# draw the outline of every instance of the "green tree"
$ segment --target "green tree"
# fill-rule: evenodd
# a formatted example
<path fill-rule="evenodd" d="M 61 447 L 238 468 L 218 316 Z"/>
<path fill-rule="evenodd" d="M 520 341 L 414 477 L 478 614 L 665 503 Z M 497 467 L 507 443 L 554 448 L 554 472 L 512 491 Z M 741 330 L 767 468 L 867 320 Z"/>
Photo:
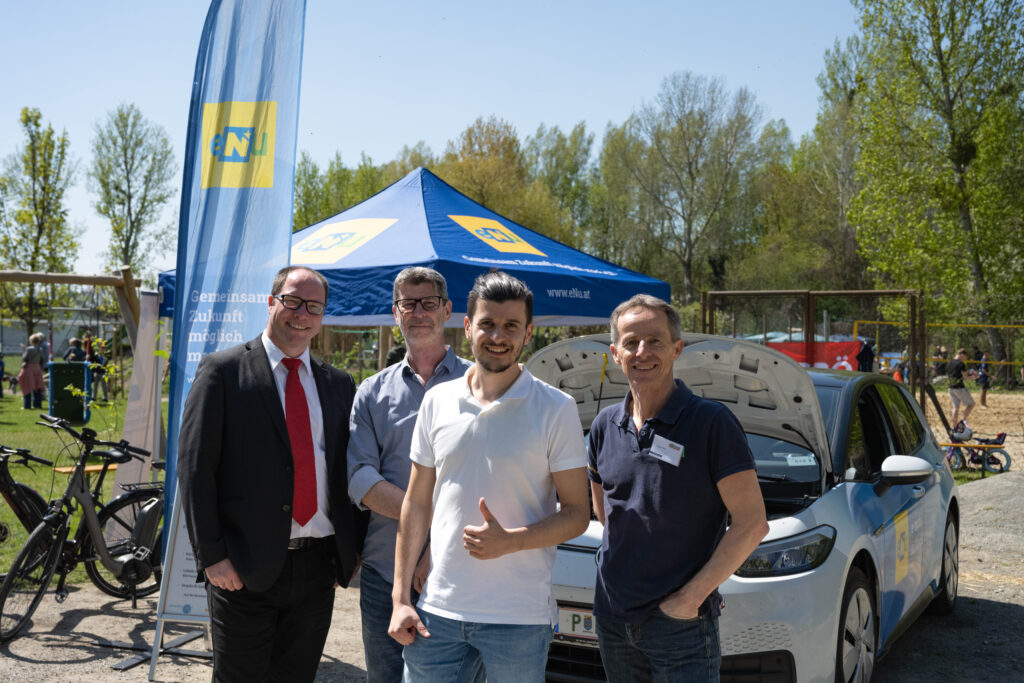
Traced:
<path fill-rule="evenodd" d="M 295 172 L 293 203 L 293 232 L 313 224 L 330 215 L 329 211 L 326 207 L 327 201 L 327 195 L 324 190 L 322 176 L 318 166 L 307 151 L 302 151 Z"/>
<path fill-rule="evenodd" d="M 980 322 L 996 322 L 1020 308 L 1023 285 L 1019 267 L 1008 261 L 1023 239 L 1019 220 L 1010 214 L 1020 206 L 1020 186 L 1010 183 L 1021 161 L 1019 145 L 1021 97 L 1024 86 L 1024 6 L 1017 0 L 907 0 L 896 4 L 880 0 L 857 0 L 867 52 L 866 95 L 862 104 L 863 145 L 857 167 L 863 187 L 854 204 L 852 217 L 859 226 L 861 248 L 880 284 L 926 290 L 930 316 L 966 318 L 973 313 Z M 997 329 L 989 328 L 986 332 L 997 361 L 1005 356 L 1004 340 Z"/>
<path fill-rule="evenodd" d="M 702 264 L 709 264 L 707 271 L 724 269 L 724 257 L 728 254 L 736 218 L 735 211 L 757 163 L 757 139 L 762 113 L 751 92 L 742 88 L 733 94 L 727 93 L 722 81 L 683 72 L 667 77 L 653 103 L 644 106 L 626 122 L 627 136 L 620 148 L 621 162 L 640 191 L 660 209 L 662 219 L 641 222 L 641 226 L 658 246 L 677 260 L 682 280 L 671 283 L 685 304 L 694 301 L 701 282 L 709 273 L 702 271 Z"/>
<path fill-rule="evenodd" d="M 64 204 L 66 191 L 73 180 L 75 167 L 69 151 L 69 140 L 65 131 L 58 135 L 50 125 L 43 126 L 41 112 L 37 109 L 22 108 L 20 120 L 25 136 L 25 145 L 6 159 L 0 181 L 0 258 L 4 268 L 36 272 L 69 272 L 79 245 L 74 231 L 67 222 L 68 211 Z M 29 334 L 34 331 L 39 320 L 43 318 L 48 303 L 60 305 L 63 288 L 49 287 L 49 297 L 38 283 L 21 284 L 0 283 L 0 295 L 7 310 L 23 321 Z"/>
<path fill-rule="evenodd" d="M 162 127 L 148 120 L 134 104 L 122 104 L 109 113 L 105 122 L 97 125 L 92 143 L 93 159 L 88 174 L 90 188 L 97 196 L 94 207 L 98 214 L 109 221 L 111 228 L 107 257 L 107 264 L 114 269 L 124 264 L 131 265 L 135 272 L 142 273 L 149 265 L 153 254 L 166 248 L 174 234 L 174 224 L 156 227 L 164 209 L 175 195 L 174 181 L 177 171 L 169 137 Z"/>
<path fill-rule="evenodd" d="M 325 171 L 321 171 L 308 152 L 302 151 L 296 168 L 293 219 L 293 231 L 297 231 L 330 217 L 368 198 L 383 189 L 390 181 L 383 168 L 374 165 L 371 158 L 363 154 L 359 166 L 352 170 L 345 166 L 339 152 L 332 158 Z"/>
<path fill-rule="evenodd" d="M 731 273 L 729 287 L 735 289 L 777 288 L 782 289 L 862 289 L 869 286 L 864 259 L 859 255 L 856 231 L 848 218 L 850 203 L 859 190 L 855 169 L 860 137 L 853 115 L 857 102 L 863 53 L 860 40 L 855 37 L 825 53 L 825 68 L 818 78 L 821 108 L 814 129 L 794 147 L 779 123 L 771 123 L 766 126 L 759 141 L 762 162 L 751 183 L 754 212 L 752 235 L 756 236 L 742 261 Z"/>
<path fill-rule="evenodd" d="M 523 149 L 513 125 L 496 117 L 479 118 L 455 140 L 449 142 L 443 159 L 438 168 L 438 175 L 461 192 L 490 209 L 524 226 L 566 243 L 573 244 L 573 237 L 570 220 L 542 181 L 530 178 Z"/>
<path fill-rule="evenodd" d="M 586 131 L 585 122 L 580 122 L 566 135 L 556 126 L 550 128 L 540 125 L 535 135 L 525 140 L 524 151 L 529 177 L 542 182 L 564 211 L 568 213 L 575 238 L 574 243 L 578 246 L 584 242 L 584 235 L 589 219 L 589 205 L 590 187 L 593 180 L 593 170 L 590 163 L 595 135 Z"/>
<path fill-rule="evenodd" d="M 398 180 L 410 172 L 419 167 L 434 169 L 439 161 L 425 142 L 421 141 L 412 147 L 404 146 L 395 159 L 383 165 L 382 169 L 386 184 L 390 184 Z"/>
<path fill-rule="evenodd" d="M 631 141 L 626 125 L 608 124 L 593 175 L 590 181 L 587 202 L 589 216 L 583 249 L 598 257 L 673 283 L 682 281 L 677 261 L 649 237 L 647 226 L 663 221 L 664 214 L 652 199 L 637 186 L 624 159 L 629 158 L 628 147 Z M 679 289 L 674 284 L 674 291 L 678 295 Z"/>

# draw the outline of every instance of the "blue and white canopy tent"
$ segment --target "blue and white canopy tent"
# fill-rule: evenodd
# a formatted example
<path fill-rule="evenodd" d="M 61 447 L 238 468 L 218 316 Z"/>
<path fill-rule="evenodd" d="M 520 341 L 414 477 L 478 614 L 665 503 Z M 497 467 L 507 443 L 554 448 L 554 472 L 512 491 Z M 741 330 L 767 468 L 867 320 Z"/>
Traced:
<path fill-rule="evenodd" d="M 410 266 L 432 267 L 445 275 L 454 309 L 449 325 L 461 328 L 467 296 L 477 275 L 495 267 L 524 280 L 534 293 L 534 322 L 538 325 L 581 325 L 606 323 L 614 306 L 640 292 L 669 300 L 669 284 L 588 255 L 519 225 L 466 197 L 424 168 L 419 168 L 361 203 L 292 235 L 291 264 L 310 266 L 323 274 L 331 284 L 324 325 L 389 326 L 395 323 L 391 312 L 392 284 L 399 271 Z M 161 274 L 161 287 L 173 286 L 173 274 Z M 174 300 L 165 289 L 163 301 Z"/>

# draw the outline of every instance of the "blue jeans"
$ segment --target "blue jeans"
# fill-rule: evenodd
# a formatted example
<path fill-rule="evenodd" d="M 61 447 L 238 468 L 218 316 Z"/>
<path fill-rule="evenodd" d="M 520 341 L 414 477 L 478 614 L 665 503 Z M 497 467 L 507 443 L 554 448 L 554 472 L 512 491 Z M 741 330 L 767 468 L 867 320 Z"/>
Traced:
<path fill-rule="evenodd" d="M 403 646 L 387 634 L 392 612 L 392 583 L 370 567 L 363 565 L 359 581 L 362 634 L 368 683 L 397 683 L 402 680 L 404 663 L 402 657 Z M 419 598 L 414 590 L 411 597 L 414 603 Z"/>
<path fill-rule="evenodd" d="M 670 617 L 658 609 L 644 622 L 637 624 L 624 623 L 605 617 L 596 620 L 600 651 L 608 681 L 612 683 L 620 682 L 651 681 L 660 683 L 702 681 L 718 682 L 721 659 L 717 618 L 703 615 L 691 620 L 681 620 Z"/>
<path fill-rule="evenodd" d="M 418 609 L 420 618 L 430 633 L 429 639 L 417 635 L 413 644 L 406 646 L 403 654 L 405 661 L 404 682 L 409 683 L 458 683 L 484 680 L 485 675 L 488 683 L 543 683 L 549 645 L 553 637 L 553 628 L 549 625 L 518 625 L 465 622 L 446 618 Z"/>

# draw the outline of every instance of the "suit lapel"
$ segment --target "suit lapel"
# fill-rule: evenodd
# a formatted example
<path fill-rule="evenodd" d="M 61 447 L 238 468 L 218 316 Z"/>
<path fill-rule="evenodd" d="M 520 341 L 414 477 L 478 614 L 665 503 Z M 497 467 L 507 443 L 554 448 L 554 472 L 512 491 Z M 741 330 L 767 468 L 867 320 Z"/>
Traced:
<path fill-rule="evenodd" d="M 255 378 L 255 385 L 259 388 L 259 392 L 271 421 L 290 454 L 290 440 L 288 435 L 284 412 L 268 357 L 260 337 L 247 344 L 247 352 L 243 357 L 243 362 L 247 365 L 249 373 Z"/>
<path fill-rule="evenodd" d="M 334 396 L 330 390 L 328 377 L 322 361 L 310 357 L 310 365 L 317 389 L 322 415 L 324 433 L 326 460 L 330 468 L 334 446 L 334 437 L 336 433 L 337 410 L 334 409 Z"/>

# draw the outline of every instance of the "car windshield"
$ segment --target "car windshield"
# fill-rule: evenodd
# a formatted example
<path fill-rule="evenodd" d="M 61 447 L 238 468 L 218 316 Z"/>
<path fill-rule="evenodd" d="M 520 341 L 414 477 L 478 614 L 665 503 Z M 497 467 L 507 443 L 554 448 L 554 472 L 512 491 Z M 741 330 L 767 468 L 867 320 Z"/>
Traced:
<path fill-rule="evenodd" d="M 820 478 L 818 461 L 813 452 L 803 446 L 786 441 L 760 435 L 748 433 L 747 439 L 755 460 L 757 474 L 762 481 L 775 481 L 804 483 L 815 482 Z"/>

